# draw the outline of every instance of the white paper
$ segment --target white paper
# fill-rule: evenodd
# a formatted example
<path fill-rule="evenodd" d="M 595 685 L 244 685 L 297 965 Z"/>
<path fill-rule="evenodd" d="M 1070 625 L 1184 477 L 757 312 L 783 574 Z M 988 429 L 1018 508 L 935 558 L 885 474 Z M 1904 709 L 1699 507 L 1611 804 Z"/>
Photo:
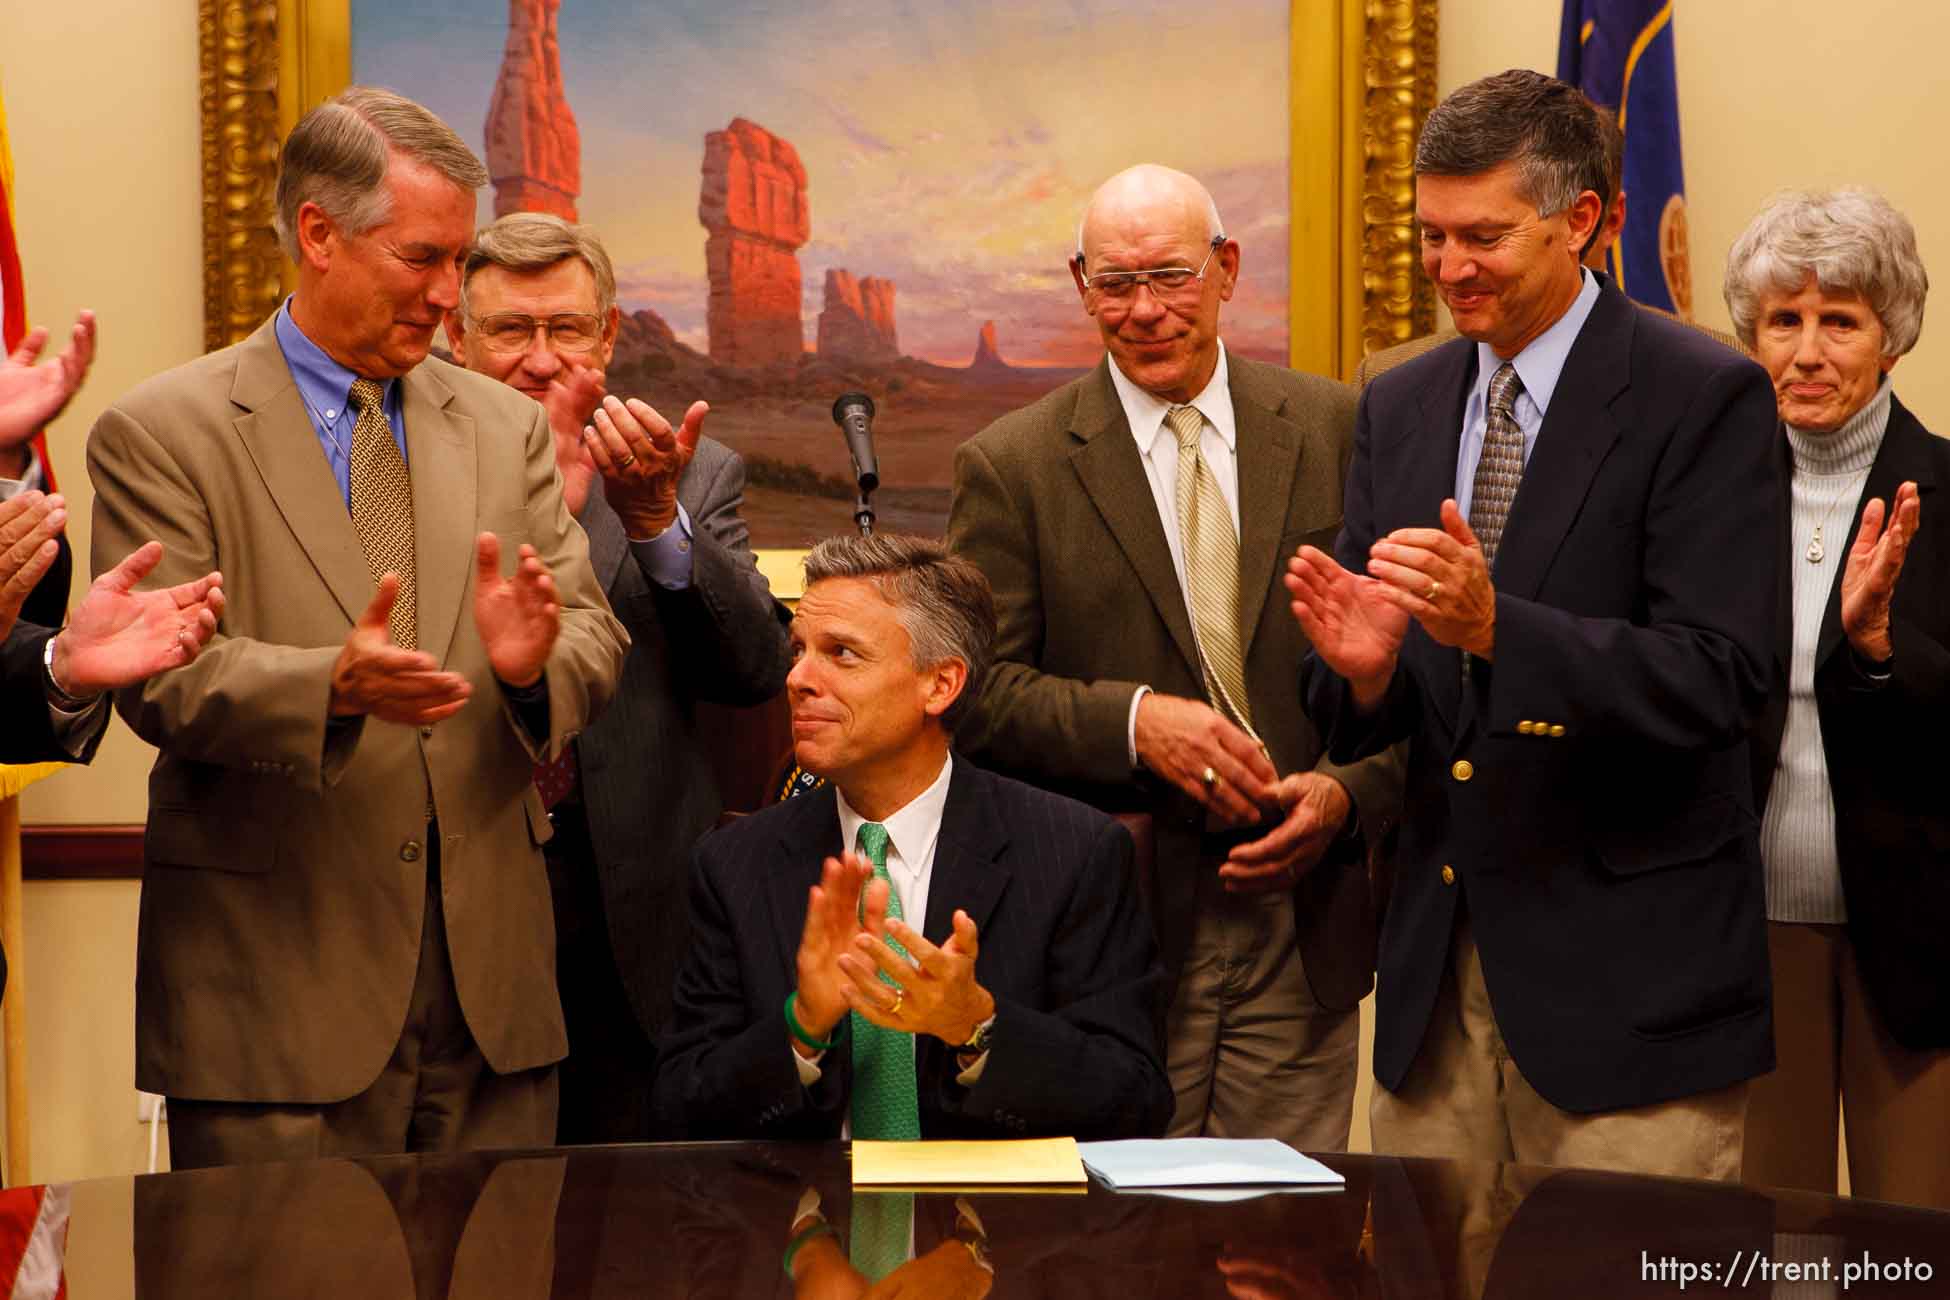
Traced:
<path fill-rule="evenodd" d="M 1273 1139 L 1186 1138 L 1079 1143 L 1079 1150 L 1086 1167 L 1111 1189 L 1181 1187 L 1342 1186 L 1345 1179 L 1330 1168 Z"/>

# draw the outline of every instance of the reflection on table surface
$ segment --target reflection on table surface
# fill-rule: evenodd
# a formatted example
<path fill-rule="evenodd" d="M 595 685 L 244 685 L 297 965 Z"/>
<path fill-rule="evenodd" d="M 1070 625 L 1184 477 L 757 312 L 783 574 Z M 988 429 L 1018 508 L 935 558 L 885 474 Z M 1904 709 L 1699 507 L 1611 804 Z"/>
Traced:
<path fill-rule="evenodd" d="M 854 1193 L 844 1144 L 692 1144 L 264 1165 L 0 1192 L 0 1260 L 24 1246 L 58 1250 L 65 1225 L 65 1274 L 74 1300 L 122 1296 L 405 1298 L 598 1297 L 1207 1297 L 1584 1297 L 1730 1294 L 1778 1297 L 1950 1295 L 1950 1215 L 1868 1202 L 1588 1172 L 1369 1157 L 1323 1157 L 1347 1178 L 1346 1189 L 1209 1204 L 1143 1194 Z"/>

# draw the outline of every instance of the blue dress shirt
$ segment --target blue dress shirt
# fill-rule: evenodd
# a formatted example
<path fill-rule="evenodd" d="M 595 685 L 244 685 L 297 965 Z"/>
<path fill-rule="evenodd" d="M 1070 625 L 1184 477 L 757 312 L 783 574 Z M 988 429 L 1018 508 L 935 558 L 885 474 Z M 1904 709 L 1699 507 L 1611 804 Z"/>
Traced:
<path fill-rule="evenodd" d="M 1511 360 L 1524 389 L 1514 402 L 1513 413 L 1522 435 L 1524 462 L 1527 466 L 1551 399 L 1572 346 L 1596 302 L 1599 291 L 1596 279 L 1588 269 L 1582 271 L 1582 288 L 1567 311 Z M 1488 343 L 1478 342 L 1477 376 L 1466 403 L 1456 472 L 1454 497 L 1465 520 L 1469 517 L 1474 481 L 1487 427 L 1487 391 L 1491 378 L 1502 363 Z"/>
<path fill-rule="evenodd" d="M 349 391 L 358 375 L 338 363 L 306 336 L 290 315 L 291 299 L 287 298 L 275 318 L 275 335 L 342 496 L 349 508 L 349 454 L 358 413 L 349 406 Z M 400 385 L 396 379 L 386 379 L 383 403 L 395 441 L 403 460 L 407 457 Z"/>

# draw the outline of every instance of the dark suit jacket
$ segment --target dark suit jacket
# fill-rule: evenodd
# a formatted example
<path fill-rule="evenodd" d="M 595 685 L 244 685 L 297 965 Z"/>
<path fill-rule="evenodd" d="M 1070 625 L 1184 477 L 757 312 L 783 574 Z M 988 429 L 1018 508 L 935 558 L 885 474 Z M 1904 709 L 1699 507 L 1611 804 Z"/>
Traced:
<path fill-rule="evenodd" d="M 791 661 L 780 608 L 755 566 L 740 509 L 745 476 L 742 462 L 730 449 L 706 436 L 679 485 L 679 499 L 694 523 L 691 587 L 673 592 L 655 583 L 632 558 L 621 522 L 596 486 L 578 517 L 589 537 L 591 564 L 632 643 L 612 705 L 578 739 L 582 787 L 613 956 L 631 1005 L 647 1035 L 655 1036 L 669 1013 L 672 980 L 687 944 L 685 910 L 686 869 L 692 845 L 715 823 L 723 805 L 694 709 L 700 699 L 728 705 L 754 704 L 779 693 Z"/>
<path fill-rule="evenodd" d="M 23 603 L 19 616 L 22 621 L 48 628 L 58 628 L 65 624 L 67 606 L 73 575 L 72 549 L 65 531 L 57 535 L 58 550 L 56 559 Z"/>
<path fill-rule="evenodd" d="M 1896 656 L 1888 684 L 1874 687 L 1856 670 L 1841 627 L 1839 568 L 1824 611 L 1816 652 L 1815 695 L 1836 818 L 1836 841 L 1851 944 L 1874 1002 L 1896 1040 L 1912 1050 L 1950 1048 L 1950 964 L 1943 959 L 1942 934 L 1950 919 L 1950 826 L 1934 744 L 1950 721 L 1950 528 L 1934 490 L 1950 481 L 1950 444 L 1933 436 L 1893 397 L 1887 430 L 1851 519 L 1859 521 L 1864 503 L 1874 497 L 1891 504 L 1901 482 L 1917 482 L 1922 514 L 1892 601 L 1891 636 Z M 1792 646 L 1791 599 L 1784 568 L 1775 644 L 1778 688 L 1756 732 L 1754 747 L 1756 807 L 1763 809 L 1776 768 L 1787 712 L 1787 665 Z M 1787 497 L 1784 483 L 1780 551 L 1792 566 L 1798 556 L 1786 530 Z M 1788 455 L 1784 437 L 1779 444 L 1785 475 Z M 1852 541 L 1856 523 L 1836 534 Z"/>
<path fill-rule="evenodd" d="M 958 743 L 979 760 L 1113 812 L 1146 812 L 1154 817 L 1157 853 L 1155 913 L 1166 971 L 1174 979 L 1190 938 L 1197 871 L 1214 870 L 1224 853 L 1200 852 L 1204 811 L 1173 788 L 1130 768 L 1128 723 L 1131 697 L 1139 685 L 1194 699 L 1205 698 L 1194 636 L 1162 523 L 1106 361 L 1092 372 L 999 421 L 957 449 L 948 541 L 985 572 L 995 590 L 999 620 L 996 659 L 980 703 L 958 732 Z M 1305 542 L 1326 548 L 1340 526 L 1354 394 L 1341 384 L 1228 355 L 1236 424 L 1241 535 L 1239 584 L 1247 687 L 1254 722 L 1281 774 L 1319 768 L 1347 784 L 1370 836 L 1393 811 L 1400 779 L 1388 758 L 1348 767 L 1329 762 L 1295 687 L 1295 672 L 1306 648 L 1279 581 L 1283 560 Z M 1340 853 L 1301 879 L 1293 891 L 1298 946 L 1313 993 L 1327 1007 L 1349 1009 L 1371 988 L 1374 921 L 1359 846 L 1343 845 Z"/>
<path fill-rule="evenodd" d="M 951 1047 L 930 1036 L 917 1037 L 917 1076 L 924 1138 L 979 1138 L 1069 1134 L 1087 1139 L 1161 1135 L 1173 1107 L 1158 1038 L 1160 971 L 1131 880 L 1131 840 L 1118 823 L 1078 803 L 980 770 L 957 756 L 937 843 L 923 934 L 935 944 L 947 941 L 957 907 L 970 913 L 981 935 L 975 977 L 994 995 L 998 1010 L 990 1056 L 980 1080 L 963 1089 Z M 795 963 L 809 890 L 818 880 L 823 859 L 842 850 L 835 792 L 829 787 L 757 812 L 699 842 L 692 888 L 691 949 L 679 977 L 656 1090 L 662 1120 L 691 1138 L 834 1138 L 841 1132 L 850 1075 L 850 1038 L 843 1023 L 814 1088 L 800 1084 L 782 1005 L 796 985 Z"/>
<path fill-rule="evenodd" d="M 54 738 L 44 679 L 43 657 L 45 644 L 55 634 L 55 629 L 20 620 L 5 635 L 4 650 L 0 652 L 0 700 L 4 700 L 4 741 L 0 741 L 0 762 L 71 761 L 71 757 Z"/>
<path fill-rule="evenodd" d="M 1580 1113 L 1646 1104 L 1729 1085 L 1773 1066 L 1763 891 L 1746 735 L 1771 686 L 1782 502 L 1772 392 L 1761 370 L 1695 331 L 1638 310 L 1601 277 L 1601 295 L 1569 353 L 1496 556 L 1495 660 L 1465 679 L 1460 656 L 1411 624 L 1388 696 L 1373 716 L 1357 716 L 1344 680 L 1310 659 L 1306 694 L 1341 760 L 1409 739 L 1397 880 L 1380 943 L 1375 1074 L 1384 1087 L 1398 1088 L 1418 1053 L 1443 974 L 1457 913 L 1464 897 L 1501 1032 L 1526 1079 L 1554 1106 Z M 1460 339 L 1377 379 L 1363 393 L 1339 562 L 1362 572 L 1373 540 L 1397 527 L 1433 525 L 1455 482 L 1464 401 L 1476 374 L 1476 345 Z"/>

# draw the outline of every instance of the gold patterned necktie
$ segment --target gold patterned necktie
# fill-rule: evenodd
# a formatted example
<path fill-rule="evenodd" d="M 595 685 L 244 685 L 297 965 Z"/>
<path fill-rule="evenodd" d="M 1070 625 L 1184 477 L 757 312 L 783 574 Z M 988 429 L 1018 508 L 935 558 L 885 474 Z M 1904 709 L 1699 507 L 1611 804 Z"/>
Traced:
<path fill-rule="evenodd" d="M 1488 388 L 1487 421 L 1480 457 L 1474 475 L 1468 524 L 1480 542 L 1486 564 L 1492 567 L 1524 470 L 1523 435 L 1514 415 L 1514 400 L 1525 390 L 1512 363 L 1504 362 L 1493 375 Z"/>
<path fill-rule="evenodd" d="M 1239 616 L 1238 538 L 1214 473 L 1202 458 L 1199 445 L 1204 418 L 1195 406 L 1170 406 L 1165 417 L 1179 444 L 1175 498 L 1186 579 L 1206 693 L 1213 706 L 1257 740 L 1251 724 L 1245 684 Z"/>
<path fill-rule="evenodd" d="M 396 443 L 383 405 L 384 387 L 379 381 L 361 378 L 352 383 L 349 401 L 358 408 L 349 455 L 350 513 L 370 573 L 376 583 L 389 571 L 398 574 L 399 590 L 388 619 L 392 642 L 405 649 L 417 649 L 417 588 L 413 500 L 407 466 Z"/>

